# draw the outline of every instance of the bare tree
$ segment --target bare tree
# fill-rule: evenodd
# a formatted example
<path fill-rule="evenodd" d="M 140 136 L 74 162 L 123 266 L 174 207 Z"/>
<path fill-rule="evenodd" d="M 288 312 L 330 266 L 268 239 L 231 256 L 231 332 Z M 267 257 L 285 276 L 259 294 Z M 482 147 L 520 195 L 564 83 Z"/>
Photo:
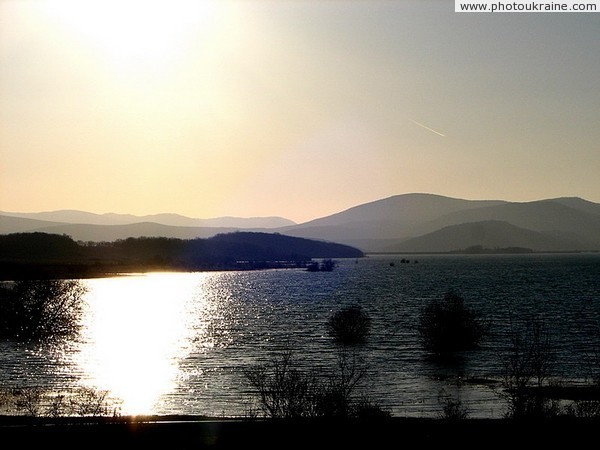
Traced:
<path fill-rule="evenodd" d="M 313 415 L 312 398 L 314 398 L 316 387 L 316 382 L 315 378 L 303 372 L 296 367 L 291 350 L 286 350 L 278 357 L 272 358 L 269 365 L 257 365 L 243 370 L 244 375 L 254 389 L 259 398 L 259 406 L 265 416 L 273 418 L 293 418 Z"/>
<path fill-rule="evenodd" d="M 107 399 L 108 395 L 108 391 L 104 390 L 98 390 L 86 387 L 82 387 L 76 391 L 70 400 L 70 410 L 74 413 L 80 416 L 87 416 L 96 417 L 108 415 L 109 411 L 108 403 Z"/>
<path fill-rule="evenodd" d="M 326 381 L 320 387 L 316 401 L 316 411 L 318 416 L 335 417 L 350 417 L 355 411 L 355 404 L 354 394 L 358 386 L 365 378 L 367 371 L 366 367 L 356 355 L 343 350 L 338 353 L 335 369 L 325 377 Z"/>
<path fill-rule="evenodd" d="M 513 327 L 511 334 L 511 344 L 508 350 L 502 357 L 503 369 L 503 395 L 508 403 L 508 416 L 518 418 L 534 416 L 543 416 L 551 414 L 553 409 L 546 398 L 542 394 L 541 389 L 552 371 L 553 355 L 549 331 L 543 320 L 538 318 L 528 320 L 523 331 L 518 331 Z"/>
<path fill-rule="evenodd" d="M 338 353 L 336 366 L 331 370 L 324 370 L 319 377 L 314 371 L 299 369 L 289 349 L 272 359 L 269 364 L 256 365 L 243 370 L 243 374 L 258 398 L 258 407 L 265 417 L 276 418 L 327 417 L 345 418 L 350 417 L 384 417 L 388 415 L 382 408 L 365 396 L 360 397 L 356 395 L 358 386 L 364 381 L 367 372 L 364 363 L 353 354 L 343 351 Z"/>
<path fill-rule="evenodd" d="M 15 412 L 24 414 L 31 417 L 57 417 L 74 415 L 85 417 L 97 417 L 111 415 L 111 408 L 108 396 L 108 391 L 82 387 L 59 392 L 53 392 L 46 388 L 38 386 L 23 386 L 3 391 L 2 400 L 4 405 L 11 414 Z M 112 414 L 116 416 L 116 409 Z"/>
<path fill-rule="evenodd" d="M 72 336 L 79 331 L 79 318 L 82 307 L 82 299 L 86 291 L 85 285 L 80 280 L 24 280 L 15 282 L 11 287 L 1 287 L 0 292 L 0 336 L 24 341 L 37 340 L 43 341 Z"/>
<path fill-rule="evenodd" d="M 23 411 L 28 415 L 32 417 L 39 417 L 42 413 L 42 400 L 44 396 L 44 392 L 42 388 L 38 387 L 23 387 L 21 388 L 17 388 L 12 391 L 14 405 L 17 411 Z"/>

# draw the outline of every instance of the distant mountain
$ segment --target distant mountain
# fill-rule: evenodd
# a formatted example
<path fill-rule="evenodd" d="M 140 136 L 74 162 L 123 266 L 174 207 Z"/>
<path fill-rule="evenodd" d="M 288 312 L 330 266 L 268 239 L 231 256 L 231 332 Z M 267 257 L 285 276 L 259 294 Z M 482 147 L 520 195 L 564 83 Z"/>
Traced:
<path fill-rule="evenodd" d="M 0 234 L 24 231 L 38 231 L 68 235 L 80 241 L 112 241 L 129 237 L 160 236 L 184 239 L 213 236 L 219 233 L 235 231 L 267 231 L 289 236 L 339 243 L 359 248 L 365 252 L 410 251 L 452 251 L 470 246 L 523 247 L 540 251 L 573 250 L 600 251 L 600 205 L 577 197 L 565 197 L 527 202 L 511 202 L 500 200 L 465 200 L 430 194 L 415 193 L 398 195 L 356 206 L 334 214 L 299 224 L 280 218 L 239 218 L 194 219 L 172 214 L 162 214 L 140 217 L 124 215 L 96 215 L 79 211 L 59 211 L 52 213 L 24 214 L 23 218 L 12 217 L 0 216 Z M 64 223 L 68 220 L 78 220 L 78 223 Z M 40 216 L 53 221 L 39 221 Z M 278 223 L 284 224 L 275 228 L 268 228 Z M 483 234 L 477 234 L 476 229 L 484 230 Z M 92 221 L 114 223 L 108 225 Z M 458 228 L 447 227 L 466 225 Z"/>
<path fill-rule="evenodd" d="M 367 252 L 404 251 L 434 251 L 444 252 L 461 248 L 466 239 L 449 240 L 454 234 L 447 230 L 441 235 L 427 236 L 450 226 L 479 222 L 504 222 L 517 228 L 542 234 L 521 234 L 523 246 L 541 251 L 564 250 L 600 250 L 600 205 L 578 198 L 560 198 L 521 203 L 493 200 L 474 201 L 451 198 L 429 194 L 404 194 L 357 206 L 333 215 L 277 230 L 288 235 L 310 238 L 320 238 L 355 246 Z M 504 233 L 510 234 L 518 230 L 489 225 L 485 228 L 495 235 L 496 242 L 510 242 L 515 236 L 500 236 Z M 457 233 L 466 233 L 469 228 L 452 230 Z M 473 245 L 483 245 L 483 242 L 473 241 Z M 436 239 L 444 234 L 448 240 Z M 423 241 L 413 239 L 424 236 Z"/>
<path fill-rule="evenodd" d="M 561 197 L 563 198 L 550 199 L 550 201 L 562 204 L 565 206 L 584 212 L 595 215 L 600 216 L 600 204 L 595 203 L 576 197 Z"/>
<path fill-rule="evenodd" d="M 78 241 L 90 241 L 97 242 L 102 241 L 111 242 L 118 239 L 125 239 L 129 237 L 167 237 L 183 239 L 203 238 L 213 236 L 219 233 L 237 231 L 237 228 L 195 227 L 178 227 L 149 222 L 120 225 L 72 224 L 6 216 L 0 216 L 0 234 L 4 234 L 28 232 L 41 232 L 45 233 L 67 235 Z"/>
<path fill-rule="evenodd" d="M 64 234 L 69 236 L 78 241 L 90 241 L 95 242 L 104 241 L 111 242 L 120 239 L 125 239 L 131 237 L 165 237 L 182 239 L 205 238 L 211 237 L 219 233 L 225 233 L 239 230 L 235 228 L 191 227 L 184 227 L 172 226 L 149 222 L 138 223 L 123 225 L 103 225 L 81 224 L 63 224 L 37 228 L 35 231 L 56 234 Z"/>
<path fill-rule="evenodd" d="M 423 224 L 446 214 L 489 206 L 501 205 L 507 202 L 491 200 L 475 201 L 450 198 L 432 194 L 415 193 L 394 196 L 357 206 L 335 214 L 300 224 L 279 229 L 279 231 L 290 235 L 302 237 L 317 237 L 340 241 L 395 239 L 410 237 L 423 232 Z"/>
<path fill-rule="evenodd" d="M 554 200 L 541 200 L 524 203 L 508 203 L 500 205 L 456 212 L 442 216 L 428 224 L 431 227 L 438 229 L 444 226 L 469 222 L 492 220 L 499 220 L 508 222 L 516 226 L 536 231 L 560 233 L 573 233 L 587 238 L 594 236 L 596 240 L 600 241 L 600 216 L 578 208 L 576 209 Z"/>
<path fill-rule="evenodd" d="M 56 222 L 8 216 L 0 215 L 0 234 L 4 234 L 35 231 L 45 227 L 58 226 L 63 225 L 63 224 Z"/>
<path fill-rule="evenodd" d="M 174 214 L 161 214 L 140 217 L 131 215 L 109 214 L 96 214 L 79 211 L 64 210 L 60 211 L 36 213 L 0 213 L 0 234 L 4 234 L 34 231 L 57 234 L 65 234 L 79 241 L 105 241 L 109 242 L 130 237 L 170 237 L 182 239 L 204 238 L 213 236 L 219 233 L 225 233 L 235 231 L 268 231 L 276 227 L 286 226 L 295 223 L 290 220 L 278 217 L 261 217 L 247 218 L 225 217 L 210 219 L 195 219 Z"/>
<path fill-rule="evenodd" d="M 55 211 L 29 213 L 7 212 L 0 212 L 0 215 L 28 219 L 32 219 L 57 223 L 85 224 L 108 225 L 135 223 L 135 216 L 114 214 L 98 214 L 75 210 L 59 210 Z"/>
<path fill-rule="evenodd" d="M 30 213 L 0 212 L 0 215 L 14 217 L 72 224 L 113 225 L 127 225 L 145 222 L 150 222 L 164 225 L 182 227 L 202 227 L 244 229 L 263 228 L 267 229 L 295 225 L 293 221 L 280 217 L 252 217 L 248 218 L 232 217 L 224 217 L 204 219 L 192 218 L 176 214 L 160 214 L 141 216 L 114 213 L 98 214 L 75 210 L 60 210 L 58 211 Z"/>
<path fill-rule="evenodd" d="M 562 251 L 585 250 L 591 244 L 564 237 L 559 237 L 518 227 L 503 221 L 486 221 L 447 226 L 439 230 L 425 235 L 410 239 L 386 249 L 391 252 L 448 252 L 467 249 L 473 247 L 482 247 L 488 249 L 502 249 L 514 247 L 530 249 L 534 251 Z"/>
<path fill-rule="evenodd" d="M 255 217 L 243 218 L 230 216 L 206 219 L 195 219 L 173 214 L 158 214 L 143 217 L 144 221 L 153 222 L 166 225 L 178 226 L 195 227 L 229 228 L 234 229 L 267 229 L 278 228 L 295 224 L 296 223 L 286 218 L 278 217 Z"/>

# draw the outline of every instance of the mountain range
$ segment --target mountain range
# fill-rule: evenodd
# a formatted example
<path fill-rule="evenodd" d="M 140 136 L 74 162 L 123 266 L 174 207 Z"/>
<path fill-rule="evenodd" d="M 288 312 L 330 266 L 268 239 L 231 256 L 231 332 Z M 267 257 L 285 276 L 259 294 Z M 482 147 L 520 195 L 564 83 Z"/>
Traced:
<path fill-rule="evenodd" d="M 236 228 L 264 228 L 266 229 L 294 225 L 293 221 L 280 217 L 253 217 L 249 218 L 229 217 L 224 217 L 205 219 L 192 218 L 176 214 L 159 214 L 140 216 L 128 214 L 118 214 L 114 213 L 98 214 L 75 210 L 59 210 L 55 211 L 32 213 L 26 213 L 0 212 L 0 216 L 5 216 L 46 221 L 58 223 L 102 225 L 128 225 L 147 222 L 170 226 L 191 227 Z"/>
<path fill-rule="evenodd" d="M 600 251 L 600 204 L 575 197 L 566 197 L 525 202 L 512 202 L 500 200 L 465 200 L 432 194 L 414 193 L 394 196 L 359 205 L 337 213 L 300 224 L 278 217 L 243 219 L 239 218 L 197 219 L 171 214 L 138 217 L 129 215 L 106 214 L 100 215 L 77 211 L 61 211 L 42 213 L 0 213 L 0 234 L 35 231 L 68 235 L 79 241 L 112 241 L 129 237 L 158 236 L 182 238 L 207 237 L 231 231 L 259 231 L 336 242 L 356 247 L 366 252 L 445 252 L 458 251 L 478 246 L 486 249 L 521 248 L 536 251 Z"/>

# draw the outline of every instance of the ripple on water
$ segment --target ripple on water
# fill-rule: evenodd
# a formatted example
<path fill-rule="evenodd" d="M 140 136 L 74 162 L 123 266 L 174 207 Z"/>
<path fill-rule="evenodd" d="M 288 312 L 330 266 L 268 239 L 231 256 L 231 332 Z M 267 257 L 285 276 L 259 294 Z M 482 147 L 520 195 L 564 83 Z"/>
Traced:
<path fill-rule="evenodd" d="M 367 343 L 354 349 L 369 371 L 362 389 L 396 415 L 427 416 L 438 415 L 443 395 L 460 396 L 475 417 L 501 416 L 504 405 L 489 385 L 463 383 L 457 388 L 458 378 L 498 378 L 502 369 L 498 354 L 507 345 L 510 328 L 529 316 L 541 316 L 550 329 L 556 354 L 556 373 L 565 378 L 583 378 L 589 375 L 589 364 L 600 321 L 600 255 L 506 255 L 488 256 L 419 255 L 419 264 L 401 264 L 398 257 L 386 255 L 356 260 L 340 260 L 334 272 L 312 273 L 297 269 L 250 272 L 170 273 L 87 280 L 89 288 L 83 320 L 84 330 L 78 342 L 51 349 L 0 342 L 0 379 L 5 386 L 37 384 L 55 388 L 82 385 L 109 390 L 120 400 L 124 413 L 243 415 L 248 407 L 248 387 L 241 368 L 268 361 L 274 352 L 291 347 L 301 367 L 324 372 L 335 365 L 337 347 L 326 334 L 325 321 L 335 310 L 358 303 L 372 317 L 372 328 Z M 455 289 L 490 322 L 492 332 L 478 351 L 467 352 L 451 364 L 433 361 L 421 348 L 416 327 L 421 309 L 431 298 L 441 298 L 447 289 Z"/>

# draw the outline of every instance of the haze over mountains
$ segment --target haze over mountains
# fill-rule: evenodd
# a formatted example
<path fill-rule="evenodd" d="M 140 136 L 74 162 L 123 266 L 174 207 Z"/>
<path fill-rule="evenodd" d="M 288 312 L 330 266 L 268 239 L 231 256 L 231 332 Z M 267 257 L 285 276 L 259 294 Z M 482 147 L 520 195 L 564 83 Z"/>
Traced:
<path fill-rule="evenodd" d="M 90 241 L 111 241 L 128 237 L 159 236 L 183 238 L 208 237 L 220 233 L 238 230 L 269 231 L 292 236 L 331 241 L 354 246 L 366 252 L 442 252 L 457 251 L 477 246 L 492 249 L 513 247 L 526 248 L 535 251 L 600 251 L 600 204 L 574 197 L 557 198 L 520 203 L 497 200 L 465 200 L 430 194 L 402 194 L 356 206 L 341 212 L 300 224 L 282 218 L 220 219 L 195 219 L 169 214 L 139 217 L 113 214 L 97 215 L 76 211 L 21 214 L 0 212 L 0 234 L 34 231 L 71 235 L 75 240 Z"/>
<path fill-rule="evenodd" d="M 248 218 L 226 217 L 207 219 L 201 219 L 191 218 L 175 214 L 160 214 L 144 216 L 139 216 L 120 214 L 97 214 L 81 211 L 65 210 L 50 212 L 24 213 L 0 212 L 0 234 L 19 232 L 42 232 L 68 235 L 78 241 L 113 241 L 130 237 L 170 237 L 182 239 L 204 238 L 211 237 L 217 234 L 242 230 L 265 231 L 284 226 L 295 224 L 293 221 L 279 217 L 258 217 Z"/>
<path fill-rule="evenodd" d="M 176 214 L 158 214 L 142 216 L 138 216 L 127 214 L 117 214 L 113 213 L 99 214 L 75 210 L 61 210 L 56 211 L 33 213 L 24 213 L 0 212 L 0 215 L 61 223 L 78 224 L 109 225 L 127 225 L 148 222 L 171 226 L 193 227 L 258 228 L 274 228 L 296 224 L 292 221 L 281 217 L 253 217 L 249 218 L 229 217 L 224 217 L 204 219 L 192 218 Z"/>

